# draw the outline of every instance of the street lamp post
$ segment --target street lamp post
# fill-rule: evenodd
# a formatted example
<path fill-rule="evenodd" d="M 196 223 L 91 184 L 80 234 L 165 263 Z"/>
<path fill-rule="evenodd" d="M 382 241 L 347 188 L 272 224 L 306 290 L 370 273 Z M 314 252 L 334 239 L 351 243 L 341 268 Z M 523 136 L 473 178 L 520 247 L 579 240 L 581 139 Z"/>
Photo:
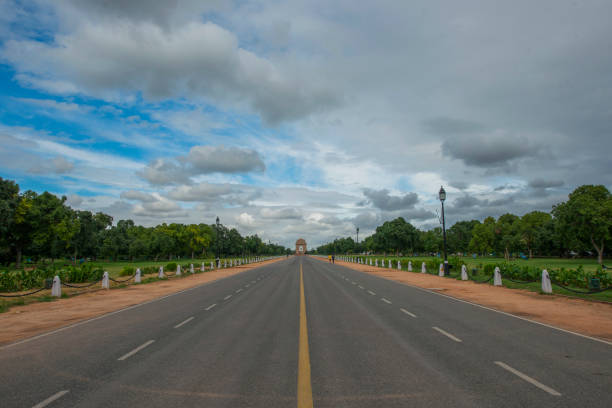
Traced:
<path fill-rule="evenodd" d="M 217 268 L 220 268 L 220 221 L 218 215 L 216 218 L 216 260 Z"/>
<path fill-rule="evenodd" d="M 446 240 L 445 219 L 444 206 L 444 202 L 446 198 L 446 193 L 442 185 L 439 192 L 439 198 L 441 202 L 442 212 L 443 237 L 444 262 L 444 275 L 449 277 L 450 273 L 449 266 L 447 258 L 447 245 Z"/>
<path fill-rule="evenodd" d="M 359 242 L 359 227 L 357 227 L 356 230 L 356 239 L 358 245 Z"/>

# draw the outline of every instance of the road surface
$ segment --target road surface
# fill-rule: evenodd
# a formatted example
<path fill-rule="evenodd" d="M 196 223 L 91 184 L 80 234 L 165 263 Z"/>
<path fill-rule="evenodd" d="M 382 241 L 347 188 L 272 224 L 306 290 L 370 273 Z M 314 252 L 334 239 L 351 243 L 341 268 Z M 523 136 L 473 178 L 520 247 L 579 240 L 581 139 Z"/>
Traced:
<path fill-rule="evenodd" d="M 293 257 L 40 337 L 0 348 L 0 406 L 7 407 L 379 407 L 612 407 L 612 345 L 530 322 L 427 291 L 389 281 L 311 257 Z"/>

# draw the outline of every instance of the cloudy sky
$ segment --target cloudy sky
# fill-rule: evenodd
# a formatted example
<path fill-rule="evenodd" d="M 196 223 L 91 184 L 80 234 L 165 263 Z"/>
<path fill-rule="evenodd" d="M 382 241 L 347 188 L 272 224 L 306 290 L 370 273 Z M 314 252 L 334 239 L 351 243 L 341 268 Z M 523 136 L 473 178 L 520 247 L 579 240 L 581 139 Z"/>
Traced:
<path fill-rule="evenodd" d="M 22 188 L 65 195 L 73 207 L 110 213 L 116 220 L 130 218 L 147 226 L 164 222 L 213 223 L 217 214 L 225 224 L 289 246 L 302 236 L 313 246 L 352 233 L 358 225 L 363 238 L 383 221 L 402 216 L 422 229 L 437 226 L 437 191 L 443 184 L 448 191 L 447 214 L 449 221 L 549 209 L 580 184 L 612 184 L 612 4 L 609 0 L 419 1 L 382 1 L 370 2 L 308 0 L 256 1 L 66 0 L 42 1 L 0 0 L 0 176 L 18 181 Z"/>

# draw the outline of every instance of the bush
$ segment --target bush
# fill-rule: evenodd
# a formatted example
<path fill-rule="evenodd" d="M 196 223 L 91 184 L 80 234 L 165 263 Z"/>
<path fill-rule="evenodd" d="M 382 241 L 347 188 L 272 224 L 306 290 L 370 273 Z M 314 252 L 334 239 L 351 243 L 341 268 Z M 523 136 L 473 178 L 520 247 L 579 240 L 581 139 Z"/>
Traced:
<path fill-rule="evenodd" d="M 148 266 L 141 268 L 141 273 L 144 274 L 153 274 L 158 272 L 159 268 L 156 266 Z"/>
<path fill-rule="evenodd" d="M 166 265 L 164 269 L 168 271 L 176 271 L 177 267 L 177 264 L 173 262 L 171 262 Z"/>
<path fill-rule="evenodd" d="M 121 276 L 131 276 L 135 274 L 135 269 L 134 267 L 126 266 L 121 270 L 120 275 Z"/>

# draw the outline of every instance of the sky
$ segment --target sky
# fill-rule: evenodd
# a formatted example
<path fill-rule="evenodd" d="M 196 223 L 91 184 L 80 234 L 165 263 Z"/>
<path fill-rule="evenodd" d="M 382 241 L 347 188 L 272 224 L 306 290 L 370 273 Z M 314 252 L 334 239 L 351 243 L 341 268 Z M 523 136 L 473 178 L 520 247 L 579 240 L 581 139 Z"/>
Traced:
<path fill-rule="evenodd" d="M 446 214 L 448 224 L 511 212 L 520 215 L 533 210 L 549 211 L 580 184 L 612 185 L 612 11 L 611 1 L 519 0 L 379 1 L 371 2 L 307 0 L 259 1 L 64 0 L 44 1 L 0 0 L 0 176 L 17 181 L 22 189 L 65 195 L 71 207 L 102 212 L 148 226 L 171 222 L 212 224 L 218 215 L 224 225 L 291 247 L 300 236 L 312 247 L 343 236 L 368 236 L 382 222 L 401 216 L 421 229 L 439 226 L 438 188 L 443 185 L 447 191 Z"/>

